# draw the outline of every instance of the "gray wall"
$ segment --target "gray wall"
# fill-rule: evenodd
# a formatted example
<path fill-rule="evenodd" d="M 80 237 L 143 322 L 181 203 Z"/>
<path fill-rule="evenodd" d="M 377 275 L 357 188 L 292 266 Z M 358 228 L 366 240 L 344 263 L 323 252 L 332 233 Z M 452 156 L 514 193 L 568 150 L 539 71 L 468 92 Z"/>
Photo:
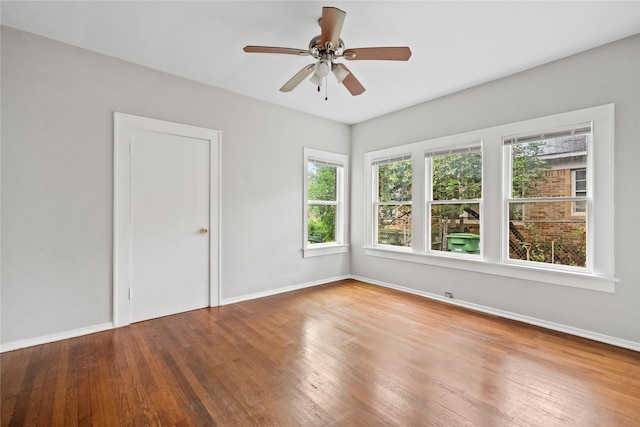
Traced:
<path fill-rule="evenodd" d="M 640 35 L 351 127 L 324 120 L 8 28 L 2 28 L 1 77 L 2 139 L 1 344 L 31 339 L 111 322 L 112 304 L 113 110 L 215 129 L 222 131 L 222 299 L 230 299 L 350 274 L 439 295 L 447 288 L 463 301 L 640 343 L 640 264 L 637 257 L 640 170 Z M 612 102 L 616 105 L 615 175 L 616 275 L 620 280 L 612 294 L 369 257 L 363 255 L 364 152 Z M 351 254 L 302 259 L 301 255 L 302 149 L 307 146 L 351 155 Z"/>
<path fill-rule="evenodd" d="M 350 126 L 314 117 L 26 33 L 3 27 L 1 46 L 2 177 L 1 343 L 10 343 L 108 323 L 112 321 L 113 111 L 121 112 L 220 130 L 222 134 L 222 281 L 222 299 L 229 299 L 349 274 L 349 254 L 302 259 L 302 155 L 304 146 L 349 154 Z"/>
<path fill-rule="evenodd" d="M 640 274 L 638 258 L 639 227 L 640 145 L 640 35 L 623 40 L 429 102 L 352 126 L 352 247 L 351 272 L 355 275 L 425 293 L 443 295 L 445 290 L 452 291 L 458 300 L 637 343 L 640 343 Z M 600 105 L 615 102 L 615 273 L 620 280 L 613 294 L 481 274 L 365 256 L 363 250 L 364 180 L 364 155 L 367 151 L 445 136 Z"/>

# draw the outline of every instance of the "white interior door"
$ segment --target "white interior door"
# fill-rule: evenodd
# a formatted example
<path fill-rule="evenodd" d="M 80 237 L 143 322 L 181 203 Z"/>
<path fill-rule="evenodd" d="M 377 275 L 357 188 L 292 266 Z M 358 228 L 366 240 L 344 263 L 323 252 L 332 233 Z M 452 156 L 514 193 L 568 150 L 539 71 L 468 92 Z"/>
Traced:
<path fill-rule="evenodd" d="M 209 141 L 180 136 L 146 131 L 135 131 L 132 136 L 131 147 L 131 228 L 132 232 L 131 311 L 131 320 L 134 322 L 205 307 L 209 300 L 209 165 Z"/>
<path fill-rule="evenodd" d="M 115 113 L 115 126 L 114 239 L 114 326 L 122 326 L 130 323 L 210 306 L 217 306 L 219 300 L 219 132 L 212 130 L 119 113 Z"/>

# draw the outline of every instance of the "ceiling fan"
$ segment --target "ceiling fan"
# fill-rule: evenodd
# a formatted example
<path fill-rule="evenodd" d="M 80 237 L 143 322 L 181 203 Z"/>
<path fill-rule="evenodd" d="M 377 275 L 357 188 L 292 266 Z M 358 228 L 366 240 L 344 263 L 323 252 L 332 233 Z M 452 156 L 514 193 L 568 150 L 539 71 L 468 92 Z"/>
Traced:
<path fill-rule="evenodd" d="M 321 29 L 321 34 L 311 39 L 308 49 L 302 49 L 266 46 L 244 46 L 244 52 L 251 53 L 265 53 L 286 54 L 302 56 L 311 56 L 318 61 L 306 66 L 296 74 L 279 89 L 283 92 L 290 92 L 295 88 L 305 79 L 311 75 L 310 81 L 317 85 L 319 92 L 323 81 L 330 72 L 334 74 L 339 83 L 342 83 L 353 96 L 362 94 L 365 90 L 362 85 L 344 64 L 334 62 L 339 58 L 350 60 L 384 60 L 407 61 L 411 55 L 410 47 L 373 47 L 345 49 L 344 43 L 340 36 L 346 13 L 336 7 L 323 7 L 322 17 L 317 21 Z"/>

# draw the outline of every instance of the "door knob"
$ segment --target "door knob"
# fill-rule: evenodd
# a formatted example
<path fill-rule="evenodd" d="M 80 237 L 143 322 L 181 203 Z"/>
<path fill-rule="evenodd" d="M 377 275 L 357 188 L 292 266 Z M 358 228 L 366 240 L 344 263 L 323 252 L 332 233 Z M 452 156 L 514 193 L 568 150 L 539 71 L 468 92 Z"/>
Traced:
<path fill-rule="evenodd" d="M 208 233 L 208 232 L 207 228 L 201 228 L 200 230 L 200 234 L 204 234 L 203 235 Z"/>

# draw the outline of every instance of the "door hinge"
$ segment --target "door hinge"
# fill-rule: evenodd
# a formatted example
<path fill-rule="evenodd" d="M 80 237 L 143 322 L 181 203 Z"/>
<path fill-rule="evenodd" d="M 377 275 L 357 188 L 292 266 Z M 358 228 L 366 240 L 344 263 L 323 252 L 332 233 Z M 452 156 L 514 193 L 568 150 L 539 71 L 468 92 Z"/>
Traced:
<path fill-rule="evenodd" d="M 131 288 L 129 288 L 128 291 L 128 296 L 129 300 L 131 300 L 132 292 Z"/>

